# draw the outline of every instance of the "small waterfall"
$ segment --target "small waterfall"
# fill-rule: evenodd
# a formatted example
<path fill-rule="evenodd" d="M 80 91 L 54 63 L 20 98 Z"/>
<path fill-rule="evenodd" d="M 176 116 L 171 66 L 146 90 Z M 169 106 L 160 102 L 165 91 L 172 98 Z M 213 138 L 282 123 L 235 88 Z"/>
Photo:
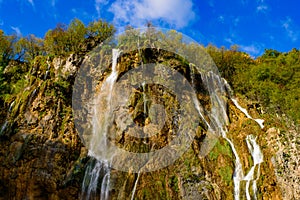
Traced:
<path fill-rule="evenodd" d="M 247 146 L 251 155 L 253 159 L 253 165 L 247 174 L 241 179 L 239 180 L 243 180 L 247 181 L 245 186 L 246 196 L 247 200 L 251 200 L 250 191 L 250 182 L 253 181 L 252 185 L 253 194 L 254 194 L 253 198 L 256 199 L 257 188 L 256 183 L 259 178 L 260 174 L 260 165 L 263 161 L 263 155 L 258 144 L 256 142 L 256 138 L 252 135 L 247 135 L 246 140 Z M 232 101 L 237 108 L 246 115 L 246 117 L 253 120 L 257 122 L 261 128 L 261 129 L 264 128 L 264 124 L 263 126 L 264 120 L 262 119 L 255 119 L 251 117 L 251 116 L 246 109 L 241 106 L 235 98 L 232 98 L 233 94 L 233 91 L 228 83 L 225 79 L 222 79 L 223 82 Z M 255 172 L 256 166 L 258 166 L 255 180 L 253 180 Z"/>
<path fill-rule="evenodd" d="M 44 76 L 44 80 L 46 80 L 49 74 L 49 71 L 51 66 L 48 60 L 46 61 L 47 63 L 47 68 L 46 72 Z"/>
<path fill-rule="evenodd" d="M 108 199 L 109 191 L 108 189 L 110 181 L 110 170 L 108 164 L 108 162 L 104 160 L 105 161 L 94 159 L 92 159 L 86 170 L 82 186 L 82 193 L 81 198 L 82 200 L 98 198 L 99 194 L 97 190 L 99 182 L 99 179 L 102 179 L 101 186 L 100 195 L 100 199 Z"/>
<path fill-rule="evenodd" d="M 232 150 L 235 157 L 235 168 L 233 177 L 234 187 L 234 196 L 235 200 L 239 200 L 240 194 L 240 185 L 241 179 L 242 181 L 244 176 L 243 174 L 243 170 L 241 162 L 238 154 L 232 141 L 225 135 L 226 136 L 223 136 L 228 142 L 230 145 Z"/>
<path fill-rule="evenodd" d="M 82 186 L 82 191 L 83 191 L 81 199 L 90 199 L 91 195 L 95 195 L 97 189 L 99 174 L 100 176 L 101 166 L 102 165 L 101 161 L 96 160 L 94 166 L 90 165 L 87 167 L 84 178 Z"/>
<path fill-rule="evenodd" d="M 10 105 L 8 111 L 8 113 L 11 113 L 13 107 L 15 103 L 15 101 L 13 101 Z"/>
<path fill-rule="evenodd" d="M 204 114 L 203 108 L 201 107 L 199 102 L 196 98 L 195 96 L 193 99 L 193 101 L 195 106 L 197 111 L 198 111 L 199 114 L 202 119 L 205 123 L 205 124 L 209 130 L 213 130 L 212 129 L 209 123 L 204 117 L 203 112 Z"/>
<path fill-rule="evenodd" d="M 247 181 L 245 191 L 246 189 L 246 196 L 247 200 L 251 200 L 250 192 L 249 190 L 250 186 L 250 182 L 253 181 L 252 188 L 254 194 L 253 198 L 256 199 L 257 188 L 256 183 L 259 178 L 260 174 L 260 165 L 263 161 L 263 155 L 258 144 L 256 143 L 256 139 L 253 135 L 249 135 L 246 137 L 246 141 L 248 149 L 252 157 L 253 161 L 253 165 L 247 174 L 243 179 L 243 180 Z M 245 108 L 241 107 L 236 99 L 232 98 L 231 99 L 237 108 L 246 115 L 247 118 L 254 120 L 258 123 L 261 128 L 265 128 L 263 124 L 264 120 L 262 119 L 255 119 L 251 117 L 251 116 Z M 256 166 L 258 166 L 255 181 L 254 178 L 255 170 Z"/>
<path fill-rule="evenodd" d="M 101 194 L 100 199 L 103 200 L 101 199 L 105 200 L 108 199 L 109 195 L 109 191 L 110 177 L 110 168 L 109 164 L 107 160 L 104 160 L 102 163 L 104 171 L 104 176 L 102 180 L 101 187 Z"/>
<path fill-rule="evenodd" d="M 101 87 L 100 91 L 97 95 L 94 100 L 93 109 L 93 120 L 92 122 L 93 126 L 91 140 L 89 144 L 89 155 L 96 160 L 94 165 L 90 165 L 87 169 L 85 175 L 84 182 L 82 188 L 82 199 L 89 199 L 94 197 L 92 196 L 100 196 L 97 193 L 97 187 L 100 179 L 102 180 L 101 184 L 100 199 L 105 200 L 109 198 L 110 172 L 110 166 L 111 160 L 113 156 L 109 154 L 109 145 L 107 141 L 108 130 L 111 123 L 112 112 L 111 107 L 111 101 L 113 86 L 116 81 L 118 76 L 117 67 L 117 60 L 119 56 L 120 52 L 118 49 L 112 49 L 112 71 L 110 75 L 106 78 Z"/>
<path fill-rule="evenodd" d="M 228 132 L 226 127 L 229 123 L 229 121 L 226 110 L 226 100 L 224 97 L 226 93 L 231 97 L 234 93 L 225 79 L 221 79 L 221 77 L 211 71 L 206 74 L 201 74 L 202 80 L 204 84 L 207 88 L 209 92 L 210 96 L 211 105 L 211 110 L 209 113 L 209 123 L 204 117 L 204 110 L 197 99 L 193 99 L 196 108 L 200 116 L 207 126 L 208 128 L 208 132 L 213 132 L 217 135 L 221 136 L 229 143 L 233 153 L 235 157 L 235 166 L 233 178 L 234 186 L 234 200 L 240 200 L 240 186 L 241 181 L 246 180 L 246 196 L 247 200 L 251 199 L 249 190 L 250 186 L 250 182 L 252 181 L 252 187 L 255 199 L 257 190 L 256 183 L 259 178 L 260 174 L 260 163 L 263 162 L 263 155 L 258 144 L 256 143 L 256 139 L 251 135 L 247 136 L 246 141 L 249 151 L 253 159 L 254 164 L 245 177 L 241 161 L 234 144 L 232 140 L 227 137 L 227 132 Z M 263 128 L 263 124 L 264 120 L 260 119 L 253 119 L 249 114 L 246 109 L 242 108 L 238 103 L 236 99 L 231 98 L 236 107 L 242 111 L 247 117 L 254 120 Z M 192 70 L 191 79 L 194 87 L 194 75 Z M 256 166 L 258 166 L 255 181 L 254 177 Z"/>
<path fill-rule="evenodd" d="M 241 107 L 236 99 L 232 98 L 231 100 L 232 100 L 236 107 L 240 110 L 245 114 L 247 118 L 252 119 L 258 123 L 261 128 L 264 128 L 263 122 L 265 121 L 262 119 L 256 119 L 252 118 L 245 108 Z"/>
<path fill-rule="evenodd" d="M 31 102 L 32 104 L 32 99 L 34 98 L 37 93 L 37 89 L 35 88 L 31 94 L 28 101 L 27 106 L 28 107 L 30 107 Z"/>
<path fill-rule="evenodd" d="M 246 138 L 246 142 L 249 150 L 253 159 L 253 165 L 248 173 L 244 178 L 244 180 L 248 181 L 246 183 L 246 194 L 247 200 L 251 200 L 250 191 L 249 192 L 250 181 L 253 181 L 252 190 L 253 188 L 254 197 L 256 200 L 256 196 L 257 188 L 256 183 L 260 175 L 260 163 L 264 162 L 263 161 L 263 155 L 258 144 L 256 142 L 256 138 L 252 135 L 248 135 Z M 258 166 L 257 171 L 256 178 L 254 181 L 254 175 L 256 166 Z"/>
<path fill-rule="evenodd" d="M 15 101 L 14 101 L 10 104 L 5 121 L 2 125 L 0 131 L 0 135 L 2 135 L 2 134 L 6 129 L 8 125 L 9 121 L 8 120 L 9 116 L 12 111 L 14 104 L 15 106 Z"/>
<path fill-rule="evenodd" d="M 8 124 L 8 120 L 6 119 L 3 125 L 1 126 L 0 135 L 1 136 L 5 130 Z"/>
<path fill-rule="evenodd" d="M 213 132 L 217 135 L 221 136 L 229 143 L 233 153 L 235 157 L 235 168 L 233 177 L 234 187 L 234 196 L 235 200 L 240 200 L 240 183 L 244 177 L 242 166 L 240 159 L 233 142 L 227 137 L 227 130 L 226 126 L 230 123 L 227 114 L 226 104 L 226 100 L 224 97 L 226 91 L 224 87 L 224 83 L 220 77 L 216 74 L 211 71 L 206 74 L 201 74 L 202 79 L 206 86 L 209 92 L 212 106 L 211 110 L 209 114 L 210 120 L 210 124 L 205 120 L 202 113 L 203 112 L 200 106 L 198 100 L 195 104 L 198 111 L 201 117 L 208 125 L 209 132 Z"/>
<path fill-rule="evenodd" d="M 134 197 L 136 190 L 137 184 L 140 176 L 140 172 L 138 172 L 138 175 L 135 182 L 134 187 L 132 191 L 131 200 L 135 199 L 134 198 Z"/>

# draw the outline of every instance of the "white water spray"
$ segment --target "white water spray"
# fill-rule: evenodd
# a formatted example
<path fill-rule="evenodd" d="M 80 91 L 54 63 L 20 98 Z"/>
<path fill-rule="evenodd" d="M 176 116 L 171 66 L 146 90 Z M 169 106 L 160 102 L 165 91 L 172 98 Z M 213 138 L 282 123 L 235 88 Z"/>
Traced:
<path fill-rule="evenodd" d="M 226 94 L 223 81 L 219 76 L 212 72 L 210 72 L 206 75 L 201 74 L 202 79 L 206 86 L 209 91 L 210 95 L 211 104 L 212 106 L 211 111 L 209 114 L 210 120 L 210 124 L 204 119 L 201 108 L 198 103 L 195 103 L 197 109 L 201 117 L 208 125 L 209 132 L 214 132 L 218 135 L 223 137 L 229 144 L 235 157 L 235 166 L 233 178 L 234 186 L 234 196 L 235 200 L 240 200 L 240 183 L 244 176 L 241 162 L 238 154 L 233 142 L 227 137 L 227 129 L 226 127 L 229 123 L 229 121 L 226 110 L 226 100 L 223 95 Z"/>
<path fill-rule="evenodd" d="M 262 119 L 256 119 L 252 118 L 248 112 L 245 108 L 241 107 L 236 99 L 233 98 L 231 99 L 232 101 L 238 109 L 242 111 L 246 116 L 248 118 L 253 120 L 257 122 L 261 128 L 264 128 L 263 122 L 265 121 Z"/>
<path fill-rule="evenodd" d="M 198 100 L 194 101 L 197 110 L 204 121 L 208 127 L 209 132 L 214 132 L 218 135 L 223 137 L 229 144 L 235 157 L 235 166 L 233 178 L 234 186 L 234 200 L 240 200 L 240 186 L 241 181 L 246 180 L 246 196 L 247 200 L 250 200 L 251 198 L 249 190 L 250 185 L 250 181 L 253 181 L 252 186 L 254 195 L 252 196 L 256 199 L 257 188 L 256 183 L 259 178 L 260 174 L 260 163 L 263 162 L 263 155 L 260 150 L 259 146 L 256 142 L 256 138 L 251 135 L 246 137 L 246 142 L 250 153 L 253 159 L 254 164 L 246 176 L 244 174 L 242 164 L 236 149 L 233 142 L 227 137 L 227 131 L 226 127 L 229 123 L 229 122 L 226 110 L 226 102 L 223 95 L 226 93 L 224 86 L 226 87 L 228 96 L 233 96 L 233 92 L 225 79 L 222 79 L 217 75 L 210 71 L 207 75 L 202 75 L 202 79 L 210 93 L 210 97 L 212 108 L 209 114 L 210 118 L 210 122 L 209 123 L 205 120 L 203 110 L 200 106 Z M 253 119 L 249 114 L 246 109 L 242 108 L 238 103 L 236 99 L 231 98 L 236 107 L 242 111 L 247 117 L 254 120 L 263 128 L 263 124 L 264 120 L 260 119 Z M 258 166 L 255 180 L 253 180 L 255 172 L 256 166 Z"/>
<path fill-rule="evenodd" d="M 107 141 L 107 137 L 111 123 L 112 113 L 111 102 L 112 92 L 113 88 L 118 76 L 117 67 L 117 60 L 119 56 L 120 52 L 118 49 L 112 49 L 112 71 L 110 75 L 106 78 L 102 85 L 99 93 L 94 100 L 93 109 L 93 119 L 92 123 L 93 127 L 92 130 L 93 130 L 90 143 L 89 144 L 89 156 L 96 158 L 96 163 L 92 169 L 87 169 L 85 176 L 85 179 L 89 178 L 90 180 L 88 185 L 85 185 L 85 180 L 82 187 L 82 191 L 86 196 L 82 199 L 90 199 L 91 195 L 92 194 L 96 193 L 97 187 L 99 180 L 101 174 L 102 176 L 100 199 L 105 200 L 109 198 L 110 171 L 110 165 L 113 155 L 109 155 L 109 145 Z"/>
<path fill-rule="evenodd" d="M 140 176 L 140 172 L 138 172 L 138 175 L 135 182 L 134 187 L 132 191 L 131 200 L 135 199 L 134 198 L 134 197 L 136 190 L 138 181 Z"/>
<path fill-rule="evenodd" d="M 257 187 L 256 183 L 259 178 L 260 174 L 260 165 L 263 161 L 263 155 L 258 144 L 256 143 L 256 139 L 253 135 L 249 135 L 246 137 L 246 141 L 248 149 L 252 157 L 253 161 L 253 165 L 247 174 L 243 179 L 243 180 L 247 181 L 245 190 L 246 192 L 246 196 L 247 200 L 251 200 L 250 189 L 250 182 L 253 181 L 252 185 L 253 195 L 253 199 L 257 199 L 256 195 L 257 191 Z M 259 124 L 262 129 L 264 120 L 260 119 L 253 119 L 250 115 L 245 108 L 241 107 L 236 99 L 233 98 L 231 99 L 237 108 L 245 114 L 247 118 L 254 120 Z M 254 181 L 254 177 L 256 166 L 258 166 L 257 169 L 256 178 Z"/>
<path fill-rule="evenodd" d="M 246 183 L 246 194 L 247 200 L 251 200 L 250 191 L 249 192 L 250 181 L 253 181 L 253 183 L 252 187 L 254 195 L 253 197 L 256 199 L 256 195 L 257 189 L 256 183 L 260 175 L 260 165 L 263 161 L 263 155 L 258 144 L 256 142 L 256 138 L 252 135 L 248 135 L 246 138 L 246 142 L 249 150 L 251 154 L 253 161 L 253 165 L 248 173 L 244 178 L 244 180 L 248 181 Z M 256 179 L 254 181 L 254 177 L 256 166 L 258 166 L 256 175 Z"/>

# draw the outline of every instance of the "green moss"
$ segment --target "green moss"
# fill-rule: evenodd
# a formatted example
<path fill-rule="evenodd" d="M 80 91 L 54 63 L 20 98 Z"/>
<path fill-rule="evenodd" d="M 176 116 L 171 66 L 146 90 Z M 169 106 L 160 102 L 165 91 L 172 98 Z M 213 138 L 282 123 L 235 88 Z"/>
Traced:
<path fill-rule="evenodd" d="M 249 166 L 253 166 L 253 160 L 251 155 L 248 155 Z"/>
<path fill-rule="evenodd" d="M 178 184 L 178 180 L 177 176 L 172 176 L 169 178 L 170 186 L 175 192 L 178 192 L 179 190 Z"/>
<path fill-rule="evenodd" d="M 222 139 L 221 139 L 217 141 L 214 147 L 210 153 L 209 154 L 209 158 L 212 160 L 218 160 L 216 159 L 220 156 L 218 155 L 225 155 L 231 157 L 229 158 L 233 158 L 232 151 L 230 146 L 228 142 Z"/>
<path fill-rule="evenodd" d="M 230 166 L 226 166 L 218 170 L 218 174 L 220 175 L 222 179 L 226 184 L 228 186 L 232 185 L 232 182 L 233 170 Z"/>

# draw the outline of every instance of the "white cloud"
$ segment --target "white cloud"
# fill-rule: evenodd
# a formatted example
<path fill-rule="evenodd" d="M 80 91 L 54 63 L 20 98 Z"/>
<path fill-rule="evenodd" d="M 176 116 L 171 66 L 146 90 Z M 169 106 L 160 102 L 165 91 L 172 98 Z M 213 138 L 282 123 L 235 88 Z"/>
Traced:
<path fill-rule="evenodd" d="M 108 0 L 95 0 L 95 8 L 98 14 L 98 17 L 100 17 L 101 12 L 101 8 L 103 5 L 107 5 L 108 4 Z"/>
<path fill-rule="evenodd" d="M 34 8 L 34 4 L 33 0 L 28 0 L 28 4 L 29 2 Z"/>
<path fill-rule="evenodd" d="M 21 36 L 22 34 L 19 27 L 17 27 L 11 26 L 11 29 L 14 30 L 17 36 Z"/>
<path fill-rule="evenodd" d="M 268 10 L 268 6 L 263 4 L 261 5 L 259 5 L 256 9 L 257 12 L 266 12 Z"/>
<path fill-rule="evenodd" d="M 236 26 L 238 25 L 240 21 L 240 17 L 235 17 L 233 21 L 233 25 Z"/>
<path fill-rule="evenodd" d="M 71 10 L 73 14 L 77 14 L 77 9 L 76 8 L 72 8 Z"/>
<path fill-rule="evenodd" d="M 265 3 L 265 0 L 257 0 L 257 4 L 258 6 L 256 8 L 257 13 L 258 12 L 265 13 L 269 10 L 269 6 Z"/>
<path fill-rule="evenodd" d="M 177 28 L 182 28 L 186 26 L 195 18 L 195 14 L 193 10 L 193 5 L 192 0 L 133 0 L 129 1 L 125 0 L 118 0 L 112 4 L 109 10 L 111 12 L 114 14 L 114 20 L 117 24 L 128 23 L 134 26 L 140 26 L 145 25 L 145 21 L 152 21 L 159 20 L 173 26 Z"/>
<path fill-rule="evenodd" d="M 222 23 L 224 23 L 225 19 L 224 20 L 224 15 L 223 17 L 222 15 L 218 17 L 218 20 Z"/>
<path fill-rule="evenodd" d="M 229 43 L 230 44 L 234 44 L 233 40 L 230 38 L 225 38 L 225 41 Z"/>
<path fill-rule="evenodd" d="M 252 44 L 250 45 L 239 45 L 240 49 L 245 52 L 251 54 L 249 55 L 255 56 L 259 55 L 261 53 L 261 49 L 258 45 Z"/>
<path fill-rule="evenodd" d="M 298 40 L 299 35 L 299 31 L 295 31 L 293 27 L 293 23 L 291 19 L 292 18 L 287 17 L 286 20 L 282 21 L 282 26 L 286 32 L 288 37 L 294 42 Z"/>

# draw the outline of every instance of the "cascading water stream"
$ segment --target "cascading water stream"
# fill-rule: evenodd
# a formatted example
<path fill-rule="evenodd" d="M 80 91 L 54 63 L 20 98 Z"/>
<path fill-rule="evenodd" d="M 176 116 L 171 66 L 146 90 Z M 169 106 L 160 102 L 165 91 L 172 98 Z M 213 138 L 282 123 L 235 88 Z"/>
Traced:
<path fill-rule="evenodd" d="M 15 103 L 15 101 L 13 101 L 10 105 L 8 111 L 8 113 L 11 113 L 13 107 Z"/>
<path fill-rule="evenodd" d="M 253 194 L 253 198 L 256 199 L 257 188 L 256 183 L 259 178 L 260 174 L 260 165 L 263 161 L 263 155 L 258 144 L 256 142 L 256 138 L 252 135 L 248 135 L 246 138 L 246 143 L 253 160 L 253 165 L 249 171 L 243 178 L 242 180 L 243 180 L 247 181 L 245 190 L 246 192 L 246 196 L 247 200 L 251 200 L 250 189 L 250 182 L 253 181 L 252 186 Z M 238 109 L 245 114 L 246 117 L 253 120 L 257 122 L 261 128 L 261 129 L 264 128 L 263 121 L 265 120 L 261 119 L 256 119 L 252 118 L 248 111 L 239 104 L 237 100 L 231 97 L 231 100 Z M 232 90 L 229 85 L 225 79 L 223 79 L 223 82 L 225 86 L 228 91 L 230 96 L 232 96 L 233 91 Z M 256 178 L 254 181 L 254 177 L 256 166 L 258 166 L 257 169 Z"/>
<path fill-rule="evenodd" d="M 246 176 L 243 177 L 243 180 L 246 180 L 246 189 L 245 187 L 246 192 L 246 196 L 247 200 L 250 200 L 251 198 L 249 189 L 250 185 L 250 181 L 253 181 L 252 185 L 253 194 L 253 198 L 256 199 L 257 188 L 256 183 L 259 178 L 260 174 L 260 165 L 263 161 L 263 155 L 258 144 L 256 143 L 256 139 L 253 135 L 249 135 L 246 137 L 246 141 L 248 149 L 252 157 L 253 161 L 253 165 L 249 171 Z M 251 117 L 251 116 L 246 109 L 241 106 L 240 105 L 236 99 L 231 97 L 231 99 L 234 104 L 239 110 L 245 114 L 247 118 L 251 119 L 257 122 L 261 128 L 262 129 L 264 128 L 264 124 L 263 126 L 264 120 L 262 119 L 255 119 Z M 225 79 L 222 79 L 223 82 L 230 96 L 233 96 L 233 92 L 230 86 Z M 253 180 L 255 172 L 256 166 L 258 166 L 255 180 Z"/>
<path fill-rule="evenodd" d="M 254 198 L 256 198 L 256 190 L 257 192 L 256 183 L 260 174 L 260 165 L 263 161 L 263 155 L 258 144 L 256 143 L 256 139 L 251 135 L 246 137 L 246 142 L 250 153 L 253 159 L 254 164 L 245 177 L 244 174 L 242 164 L 236 149 L 233 142 L 227 137 L 227 131 L 226 126 L 229 122 L 226 110 L 226 102 L 222 95 L 226 94 L 225 87 L 228 91 L 226 92 L 232 97 L 232 91 L 228 83 L 224 79 L 222 80 L 219 76 L 214 73 L 210 71 L 205 75 L 201 73 L 202 79 L 208 90 L 210 94 L 211 105 L 211 110 L 209 114 L 210 122 L 209 122 L 203 117 L 204 115 L 203 109 L 199 104 L 198 100 L 194 100 L 195 105 L 197 110 L 202 118 L 206 124 L 209 132 L 214 132 L 225 139 L 229 143 L 233 153 L 235 157 L 235 167 L 233 179 L 234 185 L 234 196 L 235 200 L 240 200 L 240 186 L 241 181 L 246 180 L 246 196 L 247 200 L 250 200 L 251 198 L 249 190 L 250 185 L 250 181 L 253 181 L 252 188 L 253 188 Z M 236 99 L 231 98 L 236 107 L 242 111 L 247 117 L 254 120 L 263 128 L 263 119 L 253 119 L 249 114 L 246 109 L 242 108 L 238 103 Z M 257 165 L 258 167 L 255 181 L 253 180 L 256 167 Z M 192 80 L 193 85 L 195 80 Z"/>
<path fill-rule="evenodd" d="M 2 134 L 5 130 L 6 129 L 9 122 L 8 119 L 11 112 L 15 103 L 15 101 L 13 101 L 10 105 L 9 107 L 5 121 L 2 125 L 0 131 L 0 135 L 2 135 Z"/>
<path fill-rule="evenodd" d="M 36 95 L 38 90 L 35 88 L 31 94 L 28 101 L 27 106 L 28 108 L 32 102 L 32 100 L 35 96 Z"/>
<path fill-rule="evenodd" d="M 96 193 L 98 182 L 99 176 L 102 168 L 102 164 L 101 161 L 95 160 L 94 161 L 95 163 L 93 167 L 91 164 L 87 167 L 84 178 L 82 188 L 82 192 L 83 192 L 81 200 L 82 199 L 89 199 Z"/>
<path fill-rule="evenodd" d="M 134 187 L 132 191 L 131 200 L 135 199 L 134 198 L 134 197 L 136 190 L 138 181 L 140 176 L 140 172 L 138 172 L 138 175 L 135 182 Z"/>
<path fill-rule="evenodd" d="M 113 86 L 116 81 L 118 74 L 116 67 L 119 54 L 119 50 L 113 48 L 112 68 L 112 72 L 105 80 L 102 85 L 100 90 L 95 99 L 93 107 L 93 122 L 92 120 L 93 129 L 92 136 L 89 145 L 89 155 L 95 158 L 94 165 L 91 165 L 87 168 L 82 188 L 83 194 L 82 198 L 89 199 L 95 195 L 96 196 L 99 180 L 101 180 L 101 191 L 100 195 L 101 199 L 108 199 L 109 195 L 110 173 L 110 162 L 113 156 L 114 155 L 109 155 L 109 145 L 107 142 L 108 129 L 112 122 L 112 117 L 111 102 Z M 240 183 L 242 180 L 246 180 L 246 195 L 248 200 L 250 197 L 249 189 L 251 180 L 253 182 L 252 186 L 255 197 L 256 189 L 256 181 L 258 180 L 260 171 L 260 163 L 263 162 L 262 154 L 255 140 L 252 136 L 247 137 L 247 144 L 254 161 L 254 165 L 250 170 L 246 176 L 244 176 L 242 165 L 238 154 L 233 142 L 227 137 L 227 131 L 226 127 L 229 123 L 229 121 L 226 110 L 227 109 L 225 96 L 226 92 L 224 85 L 224 81 L 217 75 L 211 71 L 204 75 L 201 74 L 204 85 L 206 85 L 210 95 L 211 109 L 207 114 L 196 97 L 193 98 L 195 106 L 200 116 L 205 123 L 209 132 L 214 132 L 216 135 L 221 136 L 229 143 L 235 158 L 235 167 L 233 179 L 234 185 L 234 196 L 235 200 L 240 200 Z M 147 112 L 147 101 L 145 92 L 146 88 L 146 83 L 142 84 L 143 89 L 144 111 L 145 115 Z M 131 199 L 133 199 L 135 194 L 140 175 L 140 173 L 138 173 L 131 195 Z M 232 99 L 237 108 L 238 108 L 248 117 L 253 119 L 246 110 L 239 106 L 236 100 Z M 257 174 L 255 179 L 254 174 L 256 166 L 258 166 Z M 263 120 L 255 119 L 258 123 Z M 207 120 L 204 116 L 208 116 Z M 195 80 L 192 80 L 193 85 Z"/>
<path fill-rule="evenodd" d="M 44 80 L 46 80 L 48 78 L 49 72 L 51 66 L 49 61 L 48 60 L 46 61 L 47 65 L 47 69 L 44 76 Z"/>
<path fill-rule="evenodd" d="M 229 121 L 226 110 L 226 102 L 223 96 L 226 93 L 222 79 L 217 75 L 211 71 L 205 75 L 201 74 L 202 79 L 206 86 L 210 94 L 211 106 L 212 104 L 211 112 L 209 113 L 210 121 L 209 127 L 209 131 L 214 132 L 218 135 L 223 137 L 229 144 L 235 157 L 235 168 L 233 177 L 234 187 L 234 196 L 235 200 L 240 200 L 240 183 L 244 176 L 241 162 L 238 154 L 233 142 L 227 137 L 227 131 L 226 127 L 229 123 Z M 197 108 L 198 112 L 201 109 Z M 199 112 L 201 117 L 203 115 Z"/>
<path fill-rule="evenodd" d="M 248 149 L 252 157 L 253 161 L 253 165 L 246 176 L 242 179 L 247 181 L 245 191 L 246 189 L 246 194 L 247 200 L 251 199 L 249 188 L 250 186 L 250 182 L 253 181 L 252 189 L 253 191 L 253 198 L 256 199 L 257 188 L 256 183 L 259 178 L 260 174 L 260 165 L 263 161 L 263 155 L 258 144 L 256 143 L 256 139 L 253 135 L 249 135 L 246 137 L 246 141 Z M 232 100 L 236 107 L 240 110 L 245 114 L 247 118 L 254 120 L 258 123 L 261 128 L 265 127 L 264 126 L 263 124 L 264 120 L 260 119 L 253 119 L 250 114 L 249 114 L 245 108 L 241 107 L 236 99 L 232 98 L 231 100 Z M 256 179 L 254 181 L 254 177 L 256 166 L 258 166 L 256 175 Z"/>
<path fill-rule="evenodd" d="M 256 182 L 258 179 L 260 175 L 260 165 L 263 161 L 263 155 L 258 144 L 256 142 L 256 138 L 252 135 L 248 135 L 246 138 L 246 142 L 249 150 L 251 154 L 253 161 L 253 165 L 248 173 L 243 179 L 247 181 L 246 186 L 246 194 L 247 200 L 251 200 L 250 191 L 249 192 L 250 181 L 253 181 L 252 190 L 253 188 L 254 197 L 256 200 L 256 193 L 257 189 Z M 256 166 L 258 166 L 257 171 L 256 178 L 254 181 L 254 175 Z"/>
<path fill-rule="evenodd" d="M 110 166 L 113 155 L 106 155 L 107 151 L 109 148 L 107 140 L 108 130 L 111 123 L 112 114 L 111 105 L 111 100 L 113 87 L 116 81 L 118 76 L 117 67 L 117 60 L 119 56 L 120 52 L 118 49 L 112 49 L 112 71 L 110 75 L 106 78 L 101 87 L 100 91 L 94 100 L 93 109 L 92 134 L 89 149 L 89 155 L 95 159 L 95 164 L 88 167 L 85 174 L 84 181 L 82 187 L 82 199 L 89 199 L 97 195 L 97 188 L 100 176 L 102 178 L 100 195 L 100 199 L 104 200 L 108 199 L 109 195 L 110 173 Z"/>
<path fill-rule="evenodd" d="M 234 98 L 231 97 L 231 99 L 235 106 L 246 115 L 246 117 L 253 120 L 257 122 L 261 128 L 264 128 L 264 124 L 263 126 L 264 120 L 262 119 L 256 119 L 252 118 L 246 109 L 239 105 L 238 101 Z M 224 84 L 226 88 L 227 89 L 230 96 L 233 96 L 233 92 L 230 86 L 226 80 L 224 79 L 222 79 L 222 81 Z"/>
<path fill-rule="evenodd" d="M 252 118 L 246 109 L 240 106 L 237 100 L 233 98 L 231 98 L 231 99 L 237 108 L 243 112 L 246 116 L 248 118 L 253 120 L 257 122 L 261 128 L 264 128 L 263 122 L 265 121 L 262 119 L 256 119 Z"/>

